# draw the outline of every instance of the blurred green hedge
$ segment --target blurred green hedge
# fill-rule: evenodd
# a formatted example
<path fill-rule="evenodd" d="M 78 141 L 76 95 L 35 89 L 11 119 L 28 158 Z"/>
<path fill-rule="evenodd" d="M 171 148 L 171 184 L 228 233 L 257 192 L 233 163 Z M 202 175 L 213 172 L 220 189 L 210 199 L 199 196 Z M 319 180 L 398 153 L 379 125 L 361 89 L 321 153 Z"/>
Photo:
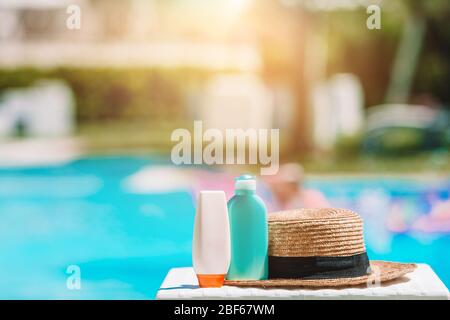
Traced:
<path fill-rule="evenodd" d="M 201 85 L 206 78 L 210 76 L 211 72 L 199 69 L 166 69 L 142 68 L 138 69 L 74 68 L 40 69 L 32 68 L 22 68 L 18 69 L 0 69 L 0 94 L 10 88 L 24 87 L 32 85 L 36 81 L 42 79 L 59 79 L 65 81 L 74 92 L 76 100 L 76 117 L 79 122 L 89 122 L 107 120 L 152 118 L 156 120 L 169 119 L 175 120 L 185 116 L 185 104 L 190 91 Z"/>

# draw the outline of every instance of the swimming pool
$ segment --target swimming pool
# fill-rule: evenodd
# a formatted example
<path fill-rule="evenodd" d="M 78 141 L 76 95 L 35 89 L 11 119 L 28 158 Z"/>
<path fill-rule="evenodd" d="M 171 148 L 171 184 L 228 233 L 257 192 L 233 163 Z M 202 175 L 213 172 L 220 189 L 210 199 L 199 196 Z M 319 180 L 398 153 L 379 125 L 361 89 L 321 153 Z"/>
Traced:
<path fill-rule="evenodd" d="M 20 169 L 0 169 L 0 299 L 152 299 L 169 268 L 191 265 L 191 240 L 194 215 L 194 205 L 192 197 L 188 190 L 149 194 L 132 192 L 124 187 L 124 180 L 131 175 L 144 167 L 162 163 L 155 158 L 139 157 L 91 157 L 60 166 Z M 368 249 L 371 258 L 430 263 L 446 285 L 450 286 L 450 258 L 447 251 L 450 246 L 450 234 L 436 234 L 392 233 L 385 228 L 378 214 L 399 201 L 415 203 L 423 212 L 427 205 L 424 194 L 431 192 L 446 200 L 449 196 L 449 182 L 425 183 L 396 179 L 313 179 L 308 181 L 309 186 L 321 189 L 329 198 L 334 205 L 355 208 L 365 217 Z M 68 290 L 66 283 L 68 276 L 66 269 L 71 265 L 79 266 L 81 273 L 81 290 Z"/>

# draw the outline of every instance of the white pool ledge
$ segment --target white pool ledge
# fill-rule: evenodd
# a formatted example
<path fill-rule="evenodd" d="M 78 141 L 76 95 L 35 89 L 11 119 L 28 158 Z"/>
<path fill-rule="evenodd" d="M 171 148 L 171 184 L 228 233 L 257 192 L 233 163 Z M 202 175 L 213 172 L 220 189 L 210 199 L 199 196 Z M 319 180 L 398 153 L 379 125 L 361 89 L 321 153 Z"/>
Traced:
<path fill-rule="evenodd" d="M 191 267 L 181 268 L 174 268 L 169 271 L 162 284 L 157 294 L 156 299 L 164 300 L 171 299 L 251 299 L 255 300 L 266 299 L 289 299 L 304 300 L 327 299 L 371 299 L 396 300 L 413 299 L 417 300 L 428 299 L 448 300 L 450 297 L 449 291 L 429 265 L 425 264 L 418 264 L 418 268 L 413 272 L 401 278 L 377 287 L 363 288 L 319 289 L 273 289 L 251 288 L 242 288 L 227 286 L 220 288 L 199 288 L 198 284 L 194 271 Z"/>

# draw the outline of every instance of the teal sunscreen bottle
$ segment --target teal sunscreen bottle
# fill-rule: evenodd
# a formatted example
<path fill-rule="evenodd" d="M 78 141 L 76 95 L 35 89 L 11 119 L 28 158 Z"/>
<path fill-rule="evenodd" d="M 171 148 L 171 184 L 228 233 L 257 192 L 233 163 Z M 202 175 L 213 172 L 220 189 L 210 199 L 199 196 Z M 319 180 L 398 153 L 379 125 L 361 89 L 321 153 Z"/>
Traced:
<path fill-rule="evenodd" d="M 227 279 L 232 280 L 258 280 L 267 279 L 268 275 L 268 235 L 267 212 L 266 208 L 262 199 L 255 194 L 256 186 L 256 181 L 254 177 L 248 175 L 244 175 L 235 179 L 235 195 L 228 202 L 231 243 L 231 260 L 227 275 Z"/>

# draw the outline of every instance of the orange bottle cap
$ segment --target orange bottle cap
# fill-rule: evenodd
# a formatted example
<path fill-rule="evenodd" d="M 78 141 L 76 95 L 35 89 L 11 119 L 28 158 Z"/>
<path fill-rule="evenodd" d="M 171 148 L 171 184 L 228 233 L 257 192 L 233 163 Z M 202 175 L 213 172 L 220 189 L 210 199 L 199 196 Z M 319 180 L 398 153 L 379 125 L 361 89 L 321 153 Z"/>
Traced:
<path fill-rule="evenodd" d="M 225 274 L 197 274 L 198 281 L 200 287 L 205 288 L 218 287 L 222 287 L 225 279 Z"/>

